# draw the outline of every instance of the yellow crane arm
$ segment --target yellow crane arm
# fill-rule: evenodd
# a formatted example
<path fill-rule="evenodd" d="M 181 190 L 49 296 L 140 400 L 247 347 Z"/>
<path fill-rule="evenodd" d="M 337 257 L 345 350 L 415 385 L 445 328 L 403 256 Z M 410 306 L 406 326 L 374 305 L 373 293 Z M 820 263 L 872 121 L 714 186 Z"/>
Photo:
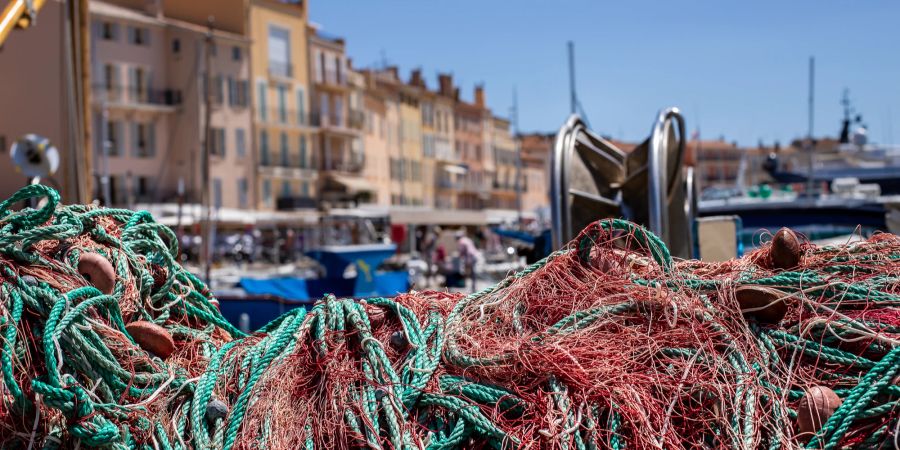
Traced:
<path fill-rule="evenodd" d="M 0 18 L 0 45 L 3 45 L 10 32 L 15 28 L 26 28 L 33 24 L 36 14 L 44 5 L 47 0 L 12 0 L 4 9 Z"/>

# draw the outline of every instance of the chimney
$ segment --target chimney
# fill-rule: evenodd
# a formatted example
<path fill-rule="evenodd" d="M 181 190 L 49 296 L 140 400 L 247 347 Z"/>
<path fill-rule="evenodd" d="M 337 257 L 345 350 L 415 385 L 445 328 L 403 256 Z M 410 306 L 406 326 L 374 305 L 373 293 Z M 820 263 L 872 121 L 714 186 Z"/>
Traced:
<path fill-rule="evenodd" d="M 394 80 L 399 80 L 399 76 L 398 67 L 396 66 L 388 66 L 385 70 L 390 74 Z"/>
<path fill-rule="evenodd" d="M 410 85 L 423 88 L 426 88 L 425 82 L 422 76 L 421 69 L 412 69 L 409 83 Z"/>
<path fill-rule="evenodd" d="M 459 101 L 460 95 L 460 91 L 458 87 L 453 89 L 453 96 L 454 100 Z"/>
<path fill-rule="evenodd" d="M 448 74 L 438 74 L 439 86 L 439 93 L 444 96 L 449 97 L 453 96 L 454 94 L 452 75 Z"/>
<path fill-rule="evenodd" d="M 476 85 L 474 92 L 474 101 L 477 106 L 483 108 L 485 107 L 485 98 L 484 89 L 483 85 Z"/>

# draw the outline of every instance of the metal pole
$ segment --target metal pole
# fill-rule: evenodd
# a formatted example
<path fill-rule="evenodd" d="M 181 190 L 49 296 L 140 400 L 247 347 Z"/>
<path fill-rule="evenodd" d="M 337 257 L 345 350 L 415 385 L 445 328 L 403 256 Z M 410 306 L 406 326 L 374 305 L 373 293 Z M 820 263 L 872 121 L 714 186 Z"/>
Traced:
<path fill-rule="evenodd" d="M 102 172 L 100 177 L 101 189 L 101 194 L 104 206 L 111 207 L 111 195 L 109 165 L 109 157 L 112 147 L 112 143 L 110 139 L 109 120 L 109 114 L 106 97 L 104 99 L 102 109 L 102 115 L 101 132 L 103 136 L 102 154 L 101 156 Z M 104 96 L 109 96 L 108 90 Z"/>
<path fill-rule="evenodd" d="M 814 99 L 815 65 L 815 58 L 810 56 L 809 63 L 809 82 L 808 105 L 808 130 L 807 141 L 808 163 L 808 170 L 806 191 L 811 198 L 814 194 L 815 187 L 813 179 L 814 175 L 814 151 L 813 138 L 814 116 Z"/>
<path fill-rule="evenodd" d="M 210 196 L 210 149 L 212 133 L 211 124 L 212 94 L 213 90 L 211 69 L 212 59 L 213 31 L 214 17 L 210 16 L 208 20 L 208 29 L 206 37 L 205 54 L 205 84 L 204 101 L 205 109 L 204 142 L 202 148 L 201 173 L 202 186 L 201 191 L 201 202 L 203 209 L 203 217 L 201 229 L 203 237 L 201 251 L 201 258 L 203 265 L 204 277 L 207 284 L 211 285 L 212 242 L 211 223 L 211 212 L 212 204 Z"/>
<path fill-rule="evenodd" d="M 523 230 L 522 192 L 522 184 L 521 180 L 522 174 L 522 161 L 518 122 L 518 111 L 517 90 L 514 86 L 513 93 L 512 122 L 513 128 L 513 136 L 515 148 L 516 160 L 515 185 L 516 204 L 518 219 L 518 227 Z"/>
<path fill-rule="evenodd" d="M 574 48 L 574 44 L 572 41 L 568 41 L 568 54 L 570 86 L 570 113 L 575 115 L 577 107 L 577 99 L 575 87 L 575 71 Z"/>

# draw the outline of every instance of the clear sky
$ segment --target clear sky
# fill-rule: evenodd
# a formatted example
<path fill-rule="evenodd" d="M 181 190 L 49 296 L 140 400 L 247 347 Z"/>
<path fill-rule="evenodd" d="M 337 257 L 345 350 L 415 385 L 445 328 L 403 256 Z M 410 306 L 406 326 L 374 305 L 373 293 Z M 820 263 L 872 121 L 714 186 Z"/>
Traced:
<path fill-rule="evenodd" d="M 816 56 L 815 133 L 834 135 L 839 130 L 841 115 L 840 97 L 844 86 L 850 89 L 851 100 L 868 124 L 873 141 L 900 143 L 900 1 L 854 1 L 772 0 L 756 1 L 706 0 L 661 1 L 467 0 L 310 0 L 310 20 L 322 26 L 325 32 L 347 38 L 348 53 L 358 68 L 383 64 L 398 64 L 405 79 L 410 69 L 421 66 L 432 88 L 438 71 L 452 71 L 464 97 L 471 99 L 474 83 L 485 83 L 488 103 L 497 115 L 509 115 L 515 85 L 518 91 L 521 130 L 526 131 L 555 131 L 568 115 L 569 108 L 566 41 L 575 41 L 578 96 L 593 128 L 613 137 L 634 140 L 645 139 L 658 108 L 674 104 L 684 111 L 690 131 L 699 127 L 703 138 L 723 137 L 748 145 L 776 140 L 787 141 L 807 132 L 808 57 Z"/>

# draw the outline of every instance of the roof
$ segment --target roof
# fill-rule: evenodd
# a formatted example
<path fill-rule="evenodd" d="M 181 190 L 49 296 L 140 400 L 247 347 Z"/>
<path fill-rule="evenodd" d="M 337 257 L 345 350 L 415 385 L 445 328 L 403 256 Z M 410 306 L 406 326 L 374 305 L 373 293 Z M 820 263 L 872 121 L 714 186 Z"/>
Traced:
<path fill-rule="evenodd" d="M 89 2 L 89 12 L 94 15 L 119 19 L 151 25 L 162 26 L 166 25 L 164 21 L 140 11 L 95 0 Z"/>

